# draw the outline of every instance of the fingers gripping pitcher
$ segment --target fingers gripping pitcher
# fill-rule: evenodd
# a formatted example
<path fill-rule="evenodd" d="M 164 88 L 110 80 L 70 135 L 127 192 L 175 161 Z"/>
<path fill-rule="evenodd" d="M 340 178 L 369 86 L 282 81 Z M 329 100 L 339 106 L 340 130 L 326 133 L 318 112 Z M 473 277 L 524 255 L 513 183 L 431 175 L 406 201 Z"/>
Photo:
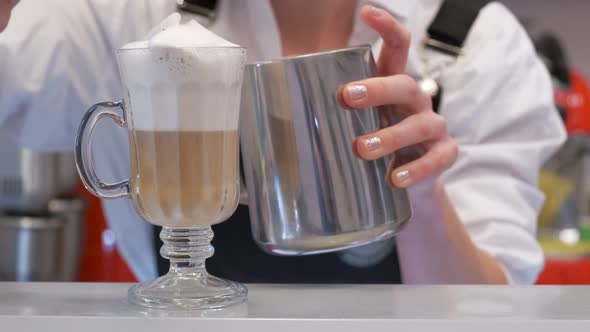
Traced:
<path fill-rule="evenodd" d="M 246 57 L 245 49 L 223 40 L 194 21 L 180 25 L 180 15 L 174 14 L 156 28 L 145 40 L 128 44 L 117 52 L 119 67 L 126 95 L 124 101 L 99 103 L 88 110 L 81 125 L 76 146 L 76 161 L 81 178 L 88 189 L 97 196 L 105 198 L 129 197 L 138 213 L 148 222 L 164 227 L 160 235 L 164 243 L 160 254 L 171 261 L 169 274 L 150 282 L 135 285 L 129 291 L 130 302 L 151 307 L 171 309 L 198 309 L 217 308 L 241 302 L 246 299 L 247 289 L 240 284 L 208 275 L 204 262 L 213 255 L 211 225 L 222 222 L 231 216 L 239 201 L 239 147 L 238 128 L 241 85 Z M 114 184 L 103 183 L 97 176 L 92 161 L 90 141 L 94 127 L 105 116 L 128 129 L 130 147 L 131 179 Z"/>

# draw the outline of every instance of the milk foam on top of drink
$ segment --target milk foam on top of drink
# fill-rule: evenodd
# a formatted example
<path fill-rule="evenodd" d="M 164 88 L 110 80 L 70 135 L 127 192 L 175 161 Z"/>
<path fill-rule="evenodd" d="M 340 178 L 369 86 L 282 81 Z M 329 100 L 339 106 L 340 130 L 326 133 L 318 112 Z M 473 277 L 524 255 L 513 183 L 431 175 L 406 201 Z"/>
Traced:
<path fill-rule="evenodd" d="M 149 32 L 143 40 L 128 43 L 119 50 L 118 55 L 122 79 L 129 92 L 127 102 L 133 110 L 130 124 L 134 129 L 156 131 L 207 131 L 236 130 L 238 125 L 241 77 L 245 60 L 245 50 L 210 31 L 193 20 L 181 23 L 181 16 L 176 13 L 171 15 Z"/>
<path fill-rule="evenodd" d="M 168 17 L 148 33 L 144 40 L 132 42 L 125 45 L 122 49 L 168 47 L 172 48 L 193 47 L 238 47 L 239 45 L 230 42 L 222 38 L 204 27 L 194 20 L 191 20 L 185 23 L 181 23 L 181 14 L 175 13 Z"/>

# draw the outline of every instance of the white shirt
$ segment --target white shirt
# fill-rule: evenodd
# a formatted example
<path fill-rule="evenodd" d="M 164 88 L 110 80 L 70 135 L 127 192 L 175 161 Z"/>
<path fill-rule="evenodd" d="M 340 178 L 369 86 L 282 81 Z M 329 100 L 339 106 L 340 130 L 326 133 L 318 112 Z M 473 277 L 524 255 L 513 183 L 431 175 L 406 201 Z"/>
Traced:
<path fill-rule="evenodd" d="M 449 196 L 475 244 L 499 260 L 511 283 L 533 283 L 543 264 L 543 254 L 535 238 L 537 216 L 544 199 L 537 186 L 539 167 L 564 140 L 565 134 L 553 104 L 550 79 L 525 32 L 508 10 L 500 4 L 494 2 L 483 10 L 468 38 L 465 49 L 466 55 L 445 70 L 440 80 L 445 92 L 440 112 L 447 120 L 450 132 L 460 147 L 459 160 L 443 176 Z M 78 125 L 85 110 L 94 103 L 106 100 L 120 100 L 124 94 L 116 65 L 115 50 L 130 41 L 140 39 L 153 26 L 177 9 L 173 0 L 91 0 L 87 1 L 47 0 L 42 1 L 24 0 L 15 8 L 10 26 L 0 37 L 0 124 L 9 129 L 21 145 L 42 150 L 71 150 Z M 278 29 L 268 0 L 223 0 L 217 21 L 211 29 L 226 38 L 248 48 L 250 61 L 281 57 Z M 139 217 L 128 199 L 103 200 L 109 225 L 115 233 L 120 251 L 138 278 L 144 280 L 156 277 L 156 270 L 150 226 Z M 370 2 L 391 12 L 412 32 L 413 39 L 407 73 L 420 78 L 425 70 L 420 54 L 420 43 L 441 2 L 437 0 L 360 0 L 360 4 Z M 130 176 L 126 132 L 105 120 L 95 132 L 94 151 L 99 175 L 106 181 L 117 181 Z M 356 19 L 350 45 L 371 43 L 377 55 L 380 45 L 378 36 Z M 430 54 L 434 62 L 449 60 L 442 55 Z"/>

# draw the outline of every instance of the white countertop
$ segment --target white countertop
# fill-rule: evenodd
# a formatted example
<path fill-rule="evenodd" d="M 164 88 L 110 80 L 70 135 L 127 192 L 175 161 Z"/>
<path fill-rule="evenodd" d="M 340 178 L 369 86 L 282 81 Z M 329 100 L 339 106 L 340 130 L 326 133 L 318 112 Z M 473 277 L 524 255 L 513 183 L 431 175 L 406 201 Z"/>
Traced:
<path fill-rule="evenodd" d="M 416 287 L 406 286 L 349 285 L 325 286 L 283 285 L 249 285 L 249 302 L 222 310 L 173 312 L 147 309 L 129 304 L 126 299 L 129 284 L 55 283 L 0 283 L 0 331 L 79 331 L 88 332 L 139 331 L 144 332 L 183 329 L 202 332 L 229 331 L 285 332 L 294 331 L 334 331 L 343 332 L 416 331 L 482 331 L 504 329 L 500 332 L 531 330 L 544 331 L 566 328 L 570 331 L 590 331 L 590 287 L 561 287 L 441 286 Z"/>

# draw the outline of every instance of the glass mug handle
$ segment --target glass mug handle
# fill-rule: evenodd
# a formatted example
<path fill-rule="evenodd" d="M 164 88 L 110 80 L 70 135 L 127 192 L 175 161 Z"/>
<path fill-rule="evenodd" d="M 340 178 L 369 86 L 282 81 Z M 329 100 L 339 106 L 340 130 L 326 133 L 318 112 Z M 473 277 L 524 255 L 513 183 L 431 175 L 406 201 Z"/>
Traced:
<path fill-rule="evenodd" d="M 99 179 L 96 173 L 94 163 L 92 156 L 92 138 L 94 130 L 99 121 L 104 118 L 111 118 L 119 127 L 127 128 L 124 103 L 120 102 L 104 102 L 98 103 L 89 108 L 82 119 L 76 139 L 75 154 L 76 167 L 84 185 L 93 195 L 103 198 L 115 198 L 129 196 L 129 180 L 126 180 L 111 184 L 105 183 Z"/>

